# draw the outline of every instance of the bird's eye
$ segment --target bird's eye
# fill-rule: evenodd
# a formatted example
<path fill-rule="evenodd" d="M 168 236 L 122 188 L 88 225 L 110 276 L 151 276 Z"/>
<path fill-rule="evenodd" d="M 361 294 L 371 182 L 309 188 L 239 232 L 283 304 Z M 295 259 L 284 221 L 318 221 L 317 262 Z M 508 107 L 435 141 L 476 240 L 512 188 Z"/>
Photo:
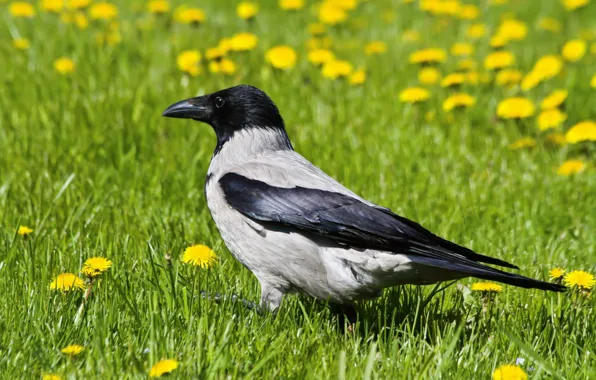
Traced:
<path fill-rule="evenodd" d="M 220 97 L 216 97 L 215 100 L 215 105 L 217 108 L 221 108 L 224 105 L 225 101 L 224 99 Z"/>

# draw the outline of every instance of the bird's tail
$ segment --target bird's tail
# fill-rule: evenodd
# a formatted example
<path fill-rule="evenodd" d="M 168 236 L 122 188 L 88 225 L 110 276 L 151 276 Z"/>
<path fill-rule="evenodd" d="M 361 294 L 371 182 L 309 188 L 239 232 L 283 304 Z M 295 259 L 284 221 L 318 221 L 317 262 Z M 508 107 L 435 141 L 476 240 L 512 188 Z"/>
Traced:
<path fill-rule="evenodd" d="M 471 261 L 466 263 L 462 261 L 458 262 L 450 262 L 443 260 L 439 260 L 432 258 L 410 257 L 413 261 L 441 269 L 445 269 L 461 273 L 465 277 L 473 277 L 481 279 L 499 282 L 523 288 L 532 288 L 557 292 L 562 292 L 568 289 L 564 286 L 559 284 L 551 283 L 500 270 L 483 264 Z"/>
<path fill-rule="evenodd" d="M 495 281 L 523 288 L 531 288 L 544 290 L 558 292 L 562 292 L 567 289 L 565 286 L 558 284 L 542 281 L 519 275 L 495 270 L 502 273 L 493 273 L 471 274 L 475 277 L 487 280 Z"/>

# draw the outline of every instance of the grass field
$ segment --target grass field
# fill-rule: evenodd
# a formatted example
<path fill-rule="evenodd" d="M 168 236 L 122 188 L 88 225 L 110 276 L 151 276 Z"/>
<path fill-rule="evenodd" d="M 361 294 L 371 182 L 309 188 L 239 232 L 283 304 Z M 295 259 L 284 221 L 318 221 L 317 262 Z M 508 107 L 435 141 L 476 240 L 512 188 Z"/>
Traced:
<path fill-rule="evenodd" d="M 55 13 L 42 9 L 56 2 L 35 2 L 33 17 L 15 17 L 14 4 L 0 0 L 0 52 L 0 295 L 0 378 L 36 378 L 52 373 L 67 378 L 147 378 L 151 367 L 162 358 L 180 361 L 172 378 L 402 378 L 489 379 L 498 366 L 517 363 L 531 379 L 596 379 L 596 298 L 578 290 L 559 295 L 509 287 L 489 297 L 469 290 L 473 280 L 463 280 L 433 294 L 434 287 L 404 287 L 387 290 L 379 300 L 361 304 L 359 320 L 353 332 L 347 332 L 324 305 L 302 296 L 288 296 L 277 316 L 261 315 L 231 300 L 232 294 L 249 301 L 259 300 L 259 283 L 227 251 L 211 219 L 203 191 L 206 172 L 215 143 L 214 132 L 205 124 L 161 118 L 161 112 L 175 101 L 246 82 L 264 89 L 279 106 L 296 150 L 362 196 L 417 221 L 438 234 L 475 250 L 518 264 L 522 274 L 547 281 L 553 267 L 596 273 L 596 187 L 594 142 L 565 143 L 566 133 L 577 123 L 596 119 L 596 89 L 589 84 L 596 71 L 596 3 L 568 11 L 560 1 L 476 1 L 478 14 L 469 9 L 449 14 L 454 3 L 385 1 L 360 1 L 338 25 L 327 25 L 324 37 L 311 37 L 307 25 L 318 22 L 318 1 L 295 11 L 281 10 L 277 1 L 259 1 L 260 9 L 252 21 L 239 18 L 234 0 L 187 2 L 204 10 L 204 20 L 197 26 L 171 18 L 182 1 L 172 1 L 165 15 L 150 14 L 145 1 L 116 1 L 118 14 L 108 21 L 109 7 Z M 561 70 L 531 86 L 515 78 L 506 87 L 496 83 L 496 71 L 485 69 L 485 58 L 501 44 L 516 58 L 511 67 L 527 77 L 541 56 L 560 55 L 565 42 L 576 39 L 586 48 L 585 55 L 570 45 Z M 78 273 L 85 259 L 95 256 L 110 258 L 114 265 L 96 280 L 84 309 L 79 313 L 84 291 L 50 290 L 50 283 L 62 272 Z M 350 84 L 350 78 L 328 79 L 307 57 L 314 44 L 322 45 L 367 74 L 363 84 Z M 453 87 L 432 83 L 432 71 L 419 83 L 420 65 L 408 62 L 411 53 L 424 48 L 441 48 L 447 53 L 444 62 L 425 65 L 446 74 L 467 71 L 465 82 Z M 255 48 L 226 53 L 235 66 L 216 73 L 205 57 L 208 49 L 243 31 L 259 36 Z M 536 125 L 541 101 L 555 89 L 568 89 L 568 97 L 560 107 L 567 116 L 560 126 L 543 131 Z M 190 266 L 179 261 L 186 247 L 201 243 L 212 247 L 220 259 L 209 270 Z M 527 97 L 536 107 L 524 118 L 496 114 L 500 101 L 515 96 Z M 275 45 L 289 45 L 297 54 L 295 65 L 285 70 L 275 69 L 264 56 Z M 400 102 L 400 92 L 413 85 L 428 89 L 430 99 L 416 103 Z M 475 98 L 467 109 L 443 110 L 443 101 L 458 91 Z M 176 62 L 182 51 L 197 49 L 203 57 L 201 63 Z M 451 46 L 467 41 L 473 49 L 468 58 L 454 56 Z M 76 358 L 61 353 L 61 349 L 74 343 L 86 347 Z M 519 30 L 499 32 L 499 25 L 514 18 Z M 483 24 L 486 34 L 473 37 L 467 32 L 472 24 Z M 223 303 L 199 296 L 200 290 L 223 295 Z M 462 59 L 475 61 L 477 68 L 462 69 Z M 34 230 L 25 236 L 16 233 L 20 225 Z M 581 160 L 565 169 L 559 168 L 566 160 Z M 364 49 L 370 41 L 384 41 L 375 48 Z M 544 17 L 554 18 L 546 31 Z"/>

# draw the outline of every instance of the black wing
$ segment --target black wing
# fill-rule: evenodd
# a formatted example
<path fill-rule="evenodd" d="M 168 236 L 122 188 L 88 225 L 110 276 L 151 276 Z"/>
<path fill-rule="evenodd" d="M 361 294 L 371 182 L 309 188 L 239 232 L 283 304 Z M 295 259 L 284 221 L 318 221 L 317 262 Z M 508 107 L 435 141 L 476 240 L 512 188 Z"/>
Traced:
<path fill-rule="evenodd" d="M 514 268 L 518 268 L 504 261 L 475 253 L 471 250 L 436 236 L 418 224 L 395 214 L 387 209 L 366 204 L 355 198 L 339 193 L 301 187 L 285 188 L 272 186 L 264 182 L 247 178 L 236 173 L 228 173 L 221 178 L 219 182 L 228 203 L 235 209 L 244 215 L 256 221 L 278 224 L 328 238 L 340 244 L 363 249 L 373 249 L 405 254 L 416 255 L 449 263 L 464 272 L 484 278 L 511 283 L 518 286 L 537 287 L 536 284 L 512 283 L 519 282 L 511 278 L 507 281 L 500 277 L 505 276 L 521 280 L 525 277 L 507 273 L 478 263 L 482 262 Z M 546 284 L 536 280 L 530 280 L 537 283 Z"/>
<path fill-rule="evenodd" d="M 352 197 L 339 193 L 301 187 L 285 188 L 271 186 L 261 181 L 249 179 L 235 173 L 227 173 L 219 181 L 229 204 L 243 214 L 253 219 L 265 222 L 274 222 L 304 230 L 358 248 L 368 248 L 403 253 L 416 246 L 436 246 L 442 252 L 446 250 L 473 261 L 489 263 L 513 268 L 517 267 L 504 261 L 479 254 L 437 236 L 416 223 L 393 213 L 388 209 L 370 206 Z M 430 257 L 442 259 L 447 257 L 439 257 L 429 252 Z"/>

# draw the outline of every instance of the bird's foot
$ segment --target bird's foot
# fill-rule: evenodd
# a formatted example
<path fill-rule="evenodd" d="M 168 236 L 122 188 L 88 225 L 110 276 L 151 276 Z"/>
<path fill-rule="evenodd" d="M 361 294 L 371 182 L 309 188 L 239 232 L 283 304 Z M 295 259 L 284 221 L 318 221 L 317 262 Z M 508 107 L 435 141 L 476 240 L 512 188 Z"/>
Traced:
<path fill-rule="evenodd" d="M 355 329 L 355 325 L 357 320 L 358 314 L 356 308 L 353 304 L 340 304 L 332 303 L 329 305 L 332 313 L 338 317 L 338 321 L 340 325 L 346 325 L 347 332 L 353 333 Z"/>

